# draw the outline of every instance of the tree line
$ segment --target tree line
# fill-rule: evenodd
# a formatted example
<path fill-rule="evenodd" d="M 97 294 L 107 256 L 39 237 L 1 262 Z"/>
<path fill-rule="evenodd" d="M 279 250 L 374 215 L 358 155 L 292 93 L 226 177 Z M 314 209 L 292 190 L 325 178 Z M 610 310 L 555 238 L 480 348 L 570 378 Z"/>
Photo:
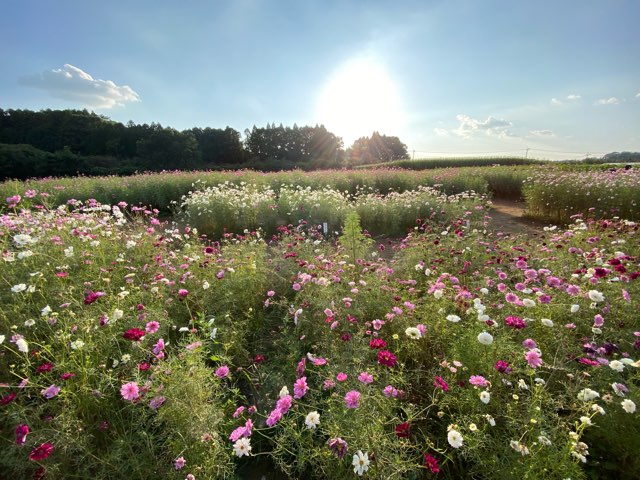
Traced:
<path fill-rule="evenodd" d="M 155 123 L 147 124 L 121 123 L 87 110 L 44 110 L 40 111 L 0 109 L 0 179 L 77 175 L 130 174 L 137 171 L 192 170 L 230 168 L 253 168 L 265 170 L 276 170 L 296 167 L 306 169 L 335 168 L 404 159 L 408 158 L 407 147 L 398 138 L 373 132 L 372 137 L 362 137 L 345 150 L 342 139 L 320 125 L 299 127 L 270 124 L 245 130 L 244 137 L 234 128 L 193 128 L 181 131 Z"/>

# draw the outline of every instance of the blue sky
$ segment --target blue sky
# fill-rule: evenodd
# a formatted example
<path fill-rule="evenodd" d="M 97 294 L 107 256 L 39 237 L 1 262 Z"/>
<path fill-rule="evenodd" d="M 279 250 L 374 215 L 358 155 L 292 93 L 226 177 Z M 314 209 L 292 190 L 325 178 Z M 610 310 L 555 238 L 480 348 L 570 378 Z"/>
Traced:
<path fill-rule="evenodd" d="M 417 157 L 469 154 L 526 154 L 540 158 L 575 158 L 612 151 L 640 150 L 640 4 L 639 0 L 577 1 L 461 1 L 301 0 L 119 1 L 4 1 L 0 21 L 0 108 L 87 108 L 122 122 L 159 123 L 182 130 L 193 126 L 243 129 L 274 122 L 286 125 L 323 124 L 345 140 L 345 146 L 376 129 L 386 135 L 397 135 Z"/>

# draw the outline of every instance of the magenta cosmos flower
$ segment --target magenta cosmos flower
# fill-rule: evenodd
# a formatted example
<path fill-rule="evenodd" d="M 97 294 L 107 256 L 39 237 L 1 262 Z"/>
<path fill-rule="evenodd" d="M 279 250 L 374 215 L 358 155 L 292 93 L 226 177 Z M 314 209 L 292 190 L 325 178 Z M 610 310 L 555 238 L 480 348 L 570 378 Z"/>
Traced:
<path fill-rule="evenodd" d="M 54 450 L 53 444 L 49 443 L 44 443 L 39 446 L 34 448 L 29 455 L 29 459 L 33 461 L 38 461 L 43 460 L 49 457 Z"/>
<path fill-rule="evenodd" d="M 521 318 L 516 316 L 507 316 L 505 319 L 505 324 L 510 327 L 516 329 L 523 329 L 527 326 L 526 325 L 525 321 Z"/>
<path fill-rule="evenodd" d="M 389 367 L 394 367 L 397 361 L 396 356 L 387 350 L 382 350 L 377 353 L 378 363 Z"/>
<path fill-rule="evenodd" d="M 15 434 L 15 443 L 18 445 L 24 445 L 26 441 L 26 438 L 30 431 L 29 427 L 25 424 L 20 424 L 16 427 Z"/>

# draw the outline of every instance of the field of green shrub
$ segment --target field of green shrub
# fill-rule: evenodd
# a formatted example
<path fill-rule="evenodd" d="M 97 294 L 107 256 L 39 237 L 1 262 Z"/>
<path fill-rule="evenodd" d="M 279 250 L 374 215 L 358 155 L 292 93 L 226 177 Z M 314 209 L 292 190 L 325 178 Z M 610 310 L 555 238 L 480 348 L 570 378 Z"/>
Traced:
<path fill-rule="evenodd" d="M 566 230 L 549 227 L 536 238 L 493 236 L 480 196 L 467 195 L 468 208 L 447 210 L 444 197 L 432 198 L 447 215 L 423 218 L 402 242 L 377 244 L 362 233 L 356 207 L 346 214 L 337 240 L 328 239 L 296 217 L 270 238 L 256 231 L 208 242 L 194 226 L 162 223 L 155 210 L 119 202 L 75 201 L 52 209 L 42 205 L 38 191 L 13 199 L 0 220 L 0 473 L 5 478 L 187 479 L 280 478 L 537 479 L 635 479 L 640 477 L 639 358 L 640 243 L 637 223 L 619 220 L 599 221 L 578 219 Z M 343 205 L 342 187 L 328 190 L 287 187 L 277 186 L 285 211 L 304 203 L 309 209 Z M 390 199 L 393 211 L 409 199 Z M 254 208 L 256 217 L 268 214 L 268 207 Z M 255 183 L 271 201 L 265 184 Z"/>

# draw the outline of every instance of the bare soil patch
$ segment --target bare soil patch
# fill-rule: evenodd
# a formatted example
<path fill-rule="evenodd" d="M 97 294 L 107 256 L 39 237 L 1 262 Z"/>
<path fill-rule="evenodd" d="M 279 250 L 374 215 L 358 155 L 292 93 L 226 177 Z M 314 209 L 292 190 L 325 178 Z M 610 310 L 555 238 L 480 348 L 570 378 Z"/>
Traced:
<path fill-rule="evenodd" d="M 547 225 L 542 222 L 532 219 L 526 216 L 526 208 L 524 203 L 512 200 L 500 199 L 494 199 L 492 202 L 492 207 L 489 212 L 492 219 L 491 225 L 496 234 L 509 235 L 525 235 L 531 237 L 540 236 L 544 234 L 543 226 Z"/>

